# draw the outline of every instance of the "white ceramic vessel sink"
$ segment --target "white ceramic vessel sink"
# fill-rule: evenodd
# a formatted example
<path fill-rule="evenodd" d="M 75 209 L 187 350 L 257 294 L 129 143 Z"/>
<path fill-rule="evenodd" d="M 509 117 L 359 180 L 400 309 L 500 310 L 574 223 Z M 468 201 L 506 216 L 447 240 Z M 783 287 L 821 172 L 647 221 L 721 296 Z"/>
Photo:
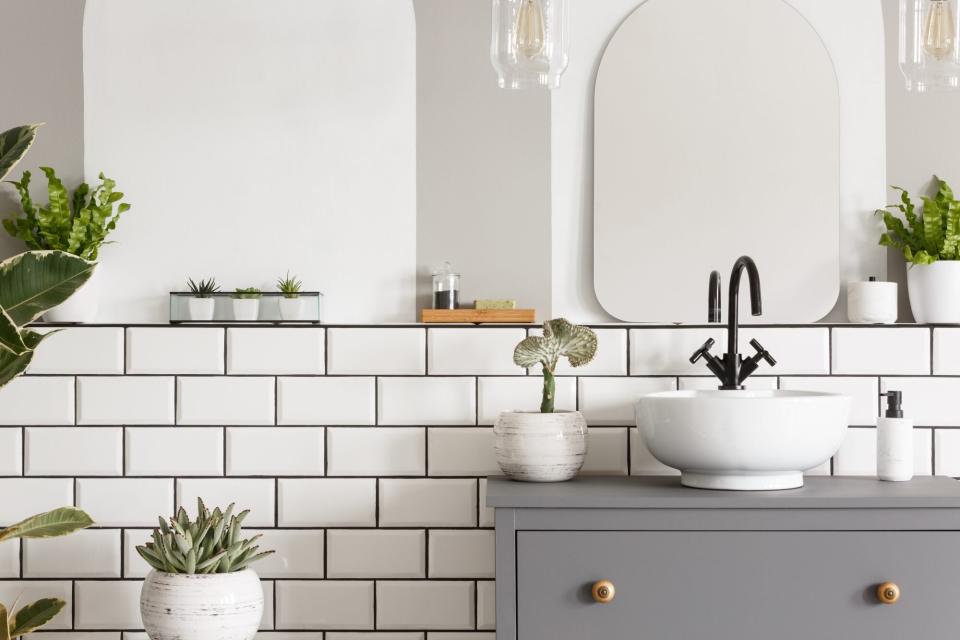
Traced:
<path fill-rule="evenodd" d="M 718 391 L 676 391 L 651 394 L 640 399 L 636 407 L 637 426 L 651 453 L 662 463 L 680 470 L 682 484 L 695 488 L 733 490 L 776 490 L 802 487 L 803 472 L 827 461 L 841 446 L 848 425 L 850 398 L 842 395 L 814 392 L 777 390 Z"/>

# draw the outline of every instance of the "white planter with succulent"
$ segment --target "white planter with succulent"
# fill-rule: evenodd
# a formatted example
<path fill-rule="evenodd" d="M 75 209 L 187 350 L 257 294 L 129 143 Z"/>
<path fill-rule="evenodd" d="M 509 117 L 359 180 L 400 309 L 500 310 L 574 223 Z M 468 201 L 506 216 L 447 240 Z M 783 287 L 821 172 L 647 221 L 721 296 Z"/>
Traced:
<path fill-rule="evenodd" d="M 306 306 L 307 300 L 299 296 L 302 286 L 302 282 L 295 276 L 291 276 L 288 271 L 286 276 L 277 280 L 277 288 L 283 295 L 279 300 L 279 312 L 282 320 L 291 321 L 300 321 L 306 319 Z"/>
<path fill-rule="evenodd" d="M 260 289 L 253 287 L 236 289 L 232 299 L 233 316 L 236 321 L 255 321 L 258 319 L 261 294 Z"/>
<path fill-rule="evenodd" d="M 876 212 L 882 216 L 887 230 L 881 237 L 879 244 L 901 250 L 908 264 L 907 276 L 909 301 L 916 322 L 935 324 L 960 324 L 960 203 L 947 183 L 935 176 L 937 191 L 934 197 L 922 197 L 923 209 L 918 212 L 907 191 L 896 187 L 901 194 L 901 203 L 887 207 L 900 211 L 903 220 L 886 209 Z"/>
<path fill-rule="evenodd" d="M 192 522 L 183 508 L 167 522 L 160 518 L 160 527 L 152 532 L 152 541 L 137 547 L 138 553 L 153 569 L 145 580 L 141 591 L 140 608 L 144 629 L 151 640 L 251 640 L 255 637 L 263 615 L 263 592 L 259 578 L 248 565 L 274 552 L 270 551 L 259 552 L 255 543 L 262 535 L 245 540 L 241 538 L 241 525 L 249 510 L 234 516 L 232 503 L 223 513 L 218 507 L 212 513 L 198 499 L 198 517 Z"/>
<path fill-rule="evenodd" d="M 543 336 L 531 336 L 519 343 L 514 352 L 514 363 L 527 369 L 540 363 L 543 374 L 543 395 L 539 412 L 521 411 L 509 411 L 499 414 L 494 427 L 494 444 L 497 463 L 505 475 L 515 480 L 537 482 L 554 482 L 565 481 L 575 477 L 583 465 L 587 450 L 587 425 L 580 411 L 555 411 L 555 373 L 560 357 L 566 357 L 574 368 L 591 362 L 597 350 L 597 337 L 589 328 L 576 326 L 564 319 L 555 319 L 544 323 Z"/>
<path fill-rule="evenodd" d="M 195 295 L 188 299 L 188 318 L 193 321 L 213 321 L 215 314 L 216 301 L 212 294 L 219 292 L 220 288 L 213 277 L 207 280 L 201 280 L 197 283 L 192 279 L 188 279 L 188 288 Z"/>

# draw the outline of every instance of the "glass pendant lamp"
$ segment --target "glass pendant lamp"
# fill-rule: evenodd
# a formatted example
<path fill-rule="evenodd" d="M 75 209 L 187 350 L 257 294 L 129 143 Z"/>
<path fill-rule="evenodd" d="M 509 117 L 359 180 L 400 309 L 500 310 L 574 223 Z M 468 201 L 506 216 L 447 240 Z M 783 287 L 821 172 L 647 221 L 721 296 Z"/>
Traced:
<path fill-rule="evenodd" d="M 960 50 L 958 46 L 958 35 L 960 24 L 958 20 L 957 0 L 900 0 L 900 20 L 899 63 L 906 80 L 907 90 L 921 92 L 944 90 L 955 90 L 960 88 Z"/>
<path fill-rule="evenodd" d="M 491 61 L 498 74 L 498 81 L 501 88 L 518 89 L 540 87 L 550 89 L 559 88 L 560 78 L 568 63 L 568 31 L 566 5 L 567 0 L 493 0 L 492 20 Z"/>

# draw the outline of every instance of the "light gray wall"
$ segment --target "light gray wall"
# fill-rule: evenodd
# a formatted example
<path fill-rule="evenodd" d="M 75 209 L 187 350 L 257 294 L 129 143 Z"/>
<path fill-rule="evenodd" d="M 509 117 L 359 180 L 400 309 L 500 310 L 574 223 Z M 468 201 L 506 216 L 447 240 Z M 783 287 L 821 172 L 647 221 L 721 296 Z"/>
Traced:
<path fill-rule="evenodd" d="M 490 6 L 488 0 L 414 0 L 417 23 L 418 136 L 417 141 L 418 222 L 417 229 L 418 306 L 429 306 L 431 291 L 430 269 L 449 259 L 462 275 L 461 301 L 469 301 L 479 297 L 516 298 L 520 306 L 537 308 L 539 319 L 549 318 L 551 302 L 550 94 L 545 91 L 507 91 L 499 89 L 489 60 Z"/>
<path fill-rule="evenodd" d="M 7 179 L 19 180 L 25 168 L 36 174 L 38 166 L 52 166 L 67 184 L 75 184 L 83 178 L 83 109 L 82 34 L 83 0 L 3 0 L 0 21 L 4 26 L 3 36 L 0 40 L 0 59 L 3 63 L 3 98 L 0 102 L 0 130 L 27 123 L 45 122 L 30 153 Z M 0 218 L 20 209 L 15 190 L 9 185 L 0 185 Z M 0 258 L 22 251 L 23 245 L 0 230 Z M 35 174 L 36 193 L 43 193 L 45 181 Z"/>
<path fill-rule="evenodd" d="M 932 185 L 932 175 L 936 174 L 960 189 L 960 92 L 921 94 L 907 92 L 898 65 L 898 0 L 883 0 L 887 48 L 887 113 L 888 183 L 900 186 L 914 193 L 925 193 Z M 901 253 L 892 251 L 888 255 L 888 278 L 900 282 L 900 321 L 912 321 L 907 298 L 905 267 Z M 890 202 L 896 202 L 898 196 L 890 191 Z"/>

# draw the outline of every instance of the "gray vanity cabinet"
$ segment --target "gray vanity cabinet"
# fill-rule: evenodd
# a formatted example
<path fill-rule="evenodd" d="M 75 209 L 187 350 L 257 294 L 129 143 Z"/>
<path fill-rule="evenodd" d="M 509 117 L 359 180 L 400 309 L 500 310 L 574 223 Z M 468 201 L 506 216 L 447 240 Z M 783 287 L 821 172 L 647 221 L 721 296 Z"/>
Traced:
<path fill-rule="evenodd" d="M 673 478 L 583 478 L 560 484 L 527 484 L 491 478 L 486 502 L 496 508 L 498 640 L 583 640 L 591 638 L 653 640 L 762 640 L 956 638 L 960 632 L 960 483 L 946 478 L 921 478 L 909 483 L 884 483 L 868 478 L 811 478 L 803 489 L 772 493 L 713 492 L 682 488 Z M 593 590 L 604 582 L 614 593 Z"/>

